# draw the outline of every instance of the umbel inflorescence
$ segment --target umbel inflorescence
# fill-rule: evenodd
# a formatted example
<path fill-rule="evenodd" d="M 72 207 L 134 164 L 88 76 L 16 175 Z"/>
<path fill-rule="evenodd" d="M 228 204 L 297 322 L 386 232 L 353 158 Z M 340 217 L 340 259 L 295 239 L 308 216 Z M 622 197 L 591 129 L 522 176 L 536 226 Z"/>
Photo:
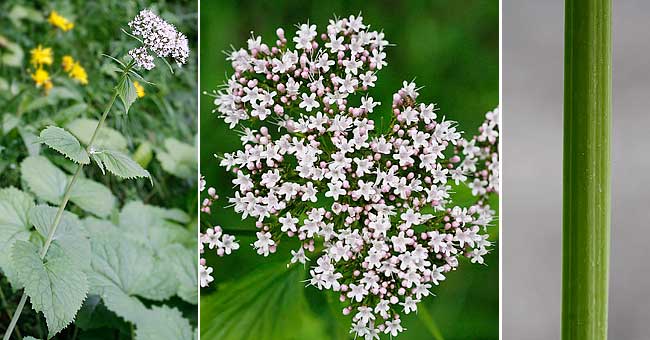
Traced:
<path fill-rule="evenodd" d="M 259 230 L 253 246 L 260 255 L 269 256 L 283 239 L 297 238 L 302 246 L 292 252 L 292 263 L 306 263 L 311 256 L 315 261 L 310 270 L 309 285 L 338 292 L 345 306 L 343 313 L 352 316 L 351 332 L 367 339 L 377 339 L 381 333 L 395 336 L 403 330 L 399 315 L 417 311 L 417 304 L 459 264 L 458 257 L 465 256 L 475 263 L 481 263 L 490 246 L 486 229 L 495 214 L 487 204 L 486 194 L 498 188 L 498 158 L 492 159 L 498 133 L 495 119 L 489 119 L 478 138 L 464 140 L 453 122 L 442 118 L 435 104 L 418 103 L 418 89 L 414 83 L 405 81 L 392 100 L 392 113 L 387 123 L 372 117 L 380 104 L 367 93 L 377 80 L 377 72 L 387 65 L 384 49 L 389 45 L 382 32 L 374 31 L 364 24 L 361 16 L 339 19 L 330 20 L 325 33 L 318 34 L 314 24 L 300 24 L 290 44 L 283 29 L 278 29 L 275 47 L 263 44 L 260 37 L 250 36 L 247 49 L 232 50 L 228 57 L 235 71 L 223 88 L 214 93 L 216 109 L 231 128 L 242 125 L 242 149 L 225 155 L 220 164 L 233 172 L 236 191 L 230 201 L 242 218 L 253 217 Z M 473 192 L 479 198 L 470 206 L 456 206 L 451 198 L 453 186 L 477 180 Z"/>
<path fill-rule="evenodd" d="M 149 52 L 152 52 L 161 58 L 172 58 L 179 66 L 185 64 L 189 55 L 189 50 L 187 37 L 182 33 L 177 31 L 173 25 L 165 21 L 149 10 L 147 9 L 141 11 L 132 21 L 128 23 L 133 35 L 142 39 L 143 46 L 132 49 L 128 53 L 135 61 L 138 66 L 145 69 L 150 70 L 155 67 L 154 58 Z"/>

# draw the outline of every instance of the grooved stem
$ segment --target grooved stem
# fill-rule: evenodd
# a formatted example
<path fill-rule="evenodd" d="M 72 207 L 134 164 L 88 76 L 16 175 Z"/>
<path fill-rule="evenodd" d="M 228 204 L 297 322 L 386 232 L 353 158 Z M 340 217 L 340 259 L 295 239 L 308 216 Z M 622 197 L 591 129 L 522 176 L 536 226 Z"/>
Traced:
<path fill-rule="evenodd" d="M 565 15 L 564 132 L 563 235 L 562 340 L 607 340 L 607 323 L 610 229 L 610 156 L 611 120 L 611 0 L 566 0 Z"/>

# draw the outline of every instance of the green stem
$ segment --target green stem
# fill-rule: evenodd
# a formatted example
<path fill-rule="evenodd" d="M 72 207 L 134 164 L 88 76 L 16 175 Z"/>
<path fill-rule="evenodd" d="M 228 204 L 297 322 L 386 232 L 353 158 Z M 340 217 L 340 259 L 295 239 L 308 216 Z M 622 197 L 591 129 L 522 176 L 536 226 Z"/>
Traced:
<path fill-rule="evenodd" d="M 607 338 L 608 280 L 610 236 L 610 161 L 611 111 L 611 0 L 567 0 L 565 11 L 565 72 L 564 107 L 563 262 L 562 325 L 562 340 L 598 340 Z"/>
<path fill-rule="evenodd" d="M 75 172 L 67 186 L 61 203 L 59 206 L 45 243 L 40 254 L 40 258 L 44 259 L 53 240 L 54 236 L 71 195 L 73 187 L 82 171 L 84 164 L 79 164 Z M 117 97 L 117 92 L 115 92 L 111 100 L 107 106 L 97 126 L 94 131 L 86 149 L 89 154 L 92 150 L 93 144 L 98 134 L 98 132 L 104 123 Z M 15 327 L 25 305 L 27 299 L 27 295 L 24 291 L 16 311 L 14 313 L 8 329 L 4 335 L 3 340 L 9 340 L 10 335 Z"/>
<path fill-rule="evenodd" d="M 7 315 L 12 315 L 12 313 L 7 301 L 7 300 L 1 287 L 0 288 L 0 299 L 7 312 Z M 21 335 L 18 327 L 16 327 L 15 330 L 16 336 L 19 338 L 17 339 L 22 339 L 22 335 Z"/>

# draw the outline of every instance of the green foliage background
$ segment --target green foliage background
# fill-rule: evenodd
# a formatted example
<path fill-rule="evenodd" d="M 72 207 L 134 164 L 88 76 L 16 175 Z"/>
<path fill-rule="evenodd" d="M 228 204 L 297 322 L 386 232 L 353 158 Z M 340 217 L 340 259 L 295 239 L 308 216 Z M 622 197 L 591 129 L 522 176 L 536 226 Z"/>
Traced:
<path fill-rule="evenodd" d="M 201 51 L 200 90 L 209 92 L 221 85 L 232 70 L 222 51 L 243 47 L 252 30 L 262 36 L 264 42 L 274 44 L 276 27 L 283 27 L 290 37 L 295 31 L 294 25 L 308 20 L 322 30 L 333 15 L 346 16 L 362 12 L 365 23 L 385 32 L 387 40 L 396 45 L 387 49 L 388 66 L 378 72 L 377 86 L 369 92 L 375 99 L 383 103 L 383 111 L 388 111 L 393 93 L 400 88 L 402 81 L 415 79 L 418 86 L 423 86 L 418 101 L 438 103 L 442 115 L 459 122 L 460 129 L 472 135 L 484 119 L 484 113 L 497 107 L 499 98 L 499 1 L 344 1 L 221 1 L 201 2 Z M 201 115 L 201 172 L 221 196 L 211 216 L 203 216 L 203 223 L 238 230 L 241 247 L 234 255 L 219 258 L 207 252 L 208 263 L 215 268 L 215 283 L 208 289 L 203 289 L 201 299 L 201 331 L 203 339 L 348 339 L 349 320 L 340 316 L 341 307 L 334 301 L 337 297 L 324 294 L 297 281 L 305 275 L 300 268 L 286 269 L 289 246 L 281 245 L 276 254 L 266 258 L 256 255 L 249 245 L 254 241 L 254 220 L 241 221 L 231 208 L 224 208 L 232 191 L 231 176 L 220 167 L 213 155 L 238 149 L 240 145 L 238 137 L 212 110 L 214 106 L 210 97 L 204 96 L 200 99 Z M 498 339 L 499 297 L 498 230 L 497 226 L 492 228 L 491 239 L 498 242 L 486 259 L 487 266 L 471 265 L 467 260 L 439 286 L 432 291 L 438 296 L 426 298 L 420 306 L 418 315 L 410 314 L 404 320 L 405 331 L 398 339 Z M 471 199 L 465 190 L 460 190 L 457 200 Z M 494 197 L 491 206 L 498 210 L 498 200 Z"/>
<path fill-rule="evenodd" d="M 104 126 L 113 128 L 126 138 L 126 152 L 146 167 L 153 177 L 153 186 L 145 179 L 124 181 L 110 175 L 103 176 L 95 165 L 85 167 L 84 176 L 99 182 L 109 188 L 118 201 L 117 208 L 121 208 L 125 202 L 136 200 L 153 205 L 182 210 L 193 219 L 187 223 L 187 234 L 193 234 L 196 226 L 196 161 L 195 136 L 197 132 L 197 0 L 153 1 L 148 0 L 130 1 L 115 0 L 93 1 L 76 0 L 60 1 L 39 0 L 35 1 L 10 0 L 0 2 L 0 188 L 13 187 L 25 188 L 19 165 L 28 155 L 37 154 L 45 156 L 68 175 L 75 165 L 53 150 L 23 141 L 23 134 L 37 134 L 47 125 L 64 126 L 78 118 L 99 119 L 116 86 L 116 74 L 110 60 L 100 55 L 123 56 L 134 43 L 133 39 L 120 32 L 120 28 L 128 29 L 127 22 L 142 9 L 149 8 L 177 26 L 179 30 L 187 34 L 191 49 L 189 63 L 172 75 L 164 63 L 157 61 L 158 68 L 146 73 L 145 78 L 156 85 L 144 85 L 146 96 L 136 101 L 125 116 L 120 102 L 114 106 Z M 100 303 L 90 314 L 79 312 L 75 326 L 69 327 L 56 336 L 62 339 L 131 339 L 132 328 Z M 29 51 L 40 44 L 53 49 L 55 63 L 47 68 L 55 86 L 47 96 L 33 84 L 30 74 L 34 67 L 29 64 Z M 4 333 L 21 292 L 13 292 L 4 276 L 0 273 L 0 335 Z M 18 323 L 21 334 L 44 337 L 47 333 L 44 318 L 32 310 L 28 303 Z M 87 71 L 89 84 L 84 87 L 71 80 L 61 71 L 60 62 L 64 55 L 72 55 Z M 164 304 L 175 307 L 196 327 L 198 314 L 195 306 L 174 296 Z M 47 16 L 53 9 L 73 22 L 75 27 L 66 33 L 56 29 L 47 22 Z M 172 150 L 165 143 L 171 137 L 192 147 Z M 174 171 L 164 168 L 162 158 L 166 155 L 176 159 Z M 84 217 L 86 213 L 75 204 L 69 204 L 67 210 Z M 161 303 L 145 301 L 147 307 Z M 193 272 L 192 262 L 186 266 Z M 117 209 L 110 214 L 117 217 Z"/>

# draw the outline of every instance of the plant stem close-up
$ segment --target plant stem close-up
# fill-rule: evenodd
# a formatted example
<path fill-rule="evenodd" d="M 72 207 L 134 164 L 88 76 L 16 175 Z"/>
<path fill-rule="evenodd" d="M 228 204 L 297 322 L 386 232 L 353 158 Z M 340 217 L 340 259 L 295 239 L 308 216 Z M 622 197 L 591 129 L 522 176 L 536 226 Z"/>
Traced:
<path fill-rule="evenodd" d="M 611 42 L 611 0 L 566 0 L 564 114 L 564 185 L 563 208 L 563 247 L 562 340 L 599 340 L 607 338 L 607 330 L 611 204 L 610 189 L 612 105 L 611 98 L 612 49 Z"/>

